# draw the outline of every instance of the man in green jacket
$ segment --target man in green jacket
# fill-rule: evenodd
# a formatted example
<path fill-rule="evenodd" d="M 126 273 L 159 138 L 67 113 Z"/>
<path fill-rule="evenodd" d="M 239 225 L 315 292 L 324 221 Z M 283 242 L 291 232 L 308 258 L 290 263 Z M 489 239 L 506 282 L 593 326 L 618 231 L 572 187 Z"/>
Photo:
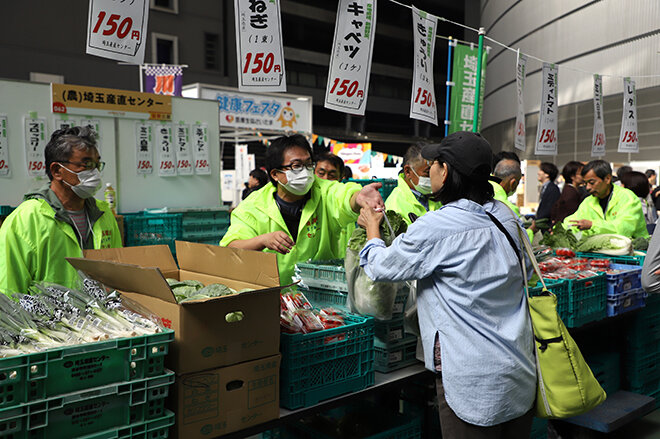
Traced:
<path fill-rule="evenodd" d="M 413 218 L 418 218 L 430 211 L 434 211 L 440 208 L 443 204 L 430 200 L 428 197 L 432 192 L 430 183 L 429 172 L 430 167 L 426 160 L 421 157 L 421 147 L 414 145 L 409 147 L 404 157 L 402 170 L 398 177 L 398 183 L 386 200 L 385 205 L 387 210 L 392 210 L 400 214 L 409 226 L 413 222 Z"/>
<path fill-rule="evenodd" d="M 508 197 L 515 193 L 522 176 L 520 164 L 518 161 L 511 159 L 504 158 L 497 163 L 496 164 L 492 175 L 501 181 L 498 183 L 491 180 L 490 182 L 494 190 L 494 198 L 502 202 L 512 209 L 520 217 L 519 207 L 509 201 Z"/>
<path fill-rule="evenodd" d="M 612 184 L 612 170 L 609 164 L 602 160 L 593 160 L 583 168 L 582 173 L 587 189 L 591 195 L 582 201 L 575 213 L 565 218 L 564 227 L 574 226 L 585 235 L 606 234 L 606 233 L 623 235 L 632 238 L 645 237 L 649 236 L 640 200 L 633 192 L 620 186 Z"/>
<path fill-rule="evenodd" d="M 83 257 L 83 249 L 93 249 L 121 247 L 121 238 L 115 218 L 107 203 L 92 198 L 102 185 L 100 173 L 104 166 L 97 149 L 96 134 L 88 127 L 74 127 L 55 131 L 45 149 L 45 165 L 50 184 L 37 191 L 26 194 L 25 199 L 7 218 L 0 229 L 0 291 L 8 295 L 14 292 L 27 293 L 31 282 L 52 282 L 68 287 L 74 287 L 78 279 L 76 271 L 64 258 L 69 257 Z"/>
<path fill-rule="evenodd" d="M 232 212 L 230 227 L 219 244 L 223 246 L 276 253 L 281 285 L 290 284 L 296 263 L 309 260 L 324 260 L 337 258 L 336 247 L 343 228 L 356 221 L 361 207 L 382 208 L 383 202 L 378 190 L 380 183 L 371 184 L 364 187 L 354 183 L 345 184 L 334 181 L 318 179 L 314 175 L 314 164 L 310 145 L 302 135 L 280 137 L 272 142 L 266 153 L 266 168 L 272 183 L 253 193 Z"/>

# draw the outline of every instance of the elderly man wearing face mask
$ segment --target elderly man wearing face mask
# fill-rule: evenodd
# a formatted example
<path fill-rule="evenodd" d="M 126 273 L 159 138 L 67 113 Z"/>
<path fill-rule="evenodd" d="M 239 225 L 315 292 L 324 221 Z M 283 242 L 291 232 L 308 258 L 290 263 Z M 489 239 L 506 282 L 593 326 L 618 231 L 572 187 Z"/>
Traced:
<path fill-rule="evenodd" d="M 25 200 L 5 221 L 0 229 L 0 291 L 6 294 L 15 292 L 26 293 L 31 282 L 46 281 L 69 287 L 74 287 L 78 277 L 75 269 L 66 262 L 65 257 L 82 257 L 84 249 L 93 249 L 121 247 L 121 238 L 115 218 L 106 202 L 93 199 L 102 184 L 100 172 L 104 166 L 97 149 L 96 133 L 90 127 L 74 127 L 55 131 L 45 149 L 45 164 L 50 183 L 37 191 L 25 194 Z"/>
<path fill-rule="evenodd" d="M 417 218 L 422 216 L 430 211 L 435 211 L 443 205 L 428 198 L 431 193 L 431 185 L 429 175 L 429 164 L 421 155 L 421 147 L 416 145 L 409 147 L 404 157 L 402 170 L 399 174 L 397 187 L 392 190 L 385 203 L 387 210 L 393 210 L 400 214 L 409 225 Z"/>
<path fill-rule="evenodd" d="M 307 140 L 302 135 L 282 136 L 272 142 L 266 153 L 266 167 L 271 183 L 253 194 L 245 200 L 232 212 L 230 227 L 219 244 L 223 246 L 276 253 L 281 285 L 290 284 L 296 263 L 311 259 L 324 260 L 336 258 L 337 244 L 343 228 L 356 221 L 361 207 L 383 208 L 383 201 L 378 190 L 380 183 L 374 183 L 363 187 L 354 183 L 344 183 L 316 178 L 314 174 L 315 165 L 312 159 L 312 150 Z"/>

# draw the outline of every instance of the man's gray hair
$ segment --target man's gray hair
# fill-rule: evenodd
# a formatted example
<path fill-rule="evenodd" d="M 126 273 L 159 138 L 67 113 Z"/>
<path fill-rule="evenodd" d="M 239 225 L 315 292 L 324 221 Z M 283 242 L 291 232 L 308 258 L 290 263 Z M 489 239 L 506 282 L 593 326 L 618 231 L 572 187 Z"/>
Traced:
<path fill-rule="evenodd" d="M 47 175 L 51 181 L 52 177 L 50 170 L 50 165 L 54 162 L 66 162 L 71 156 L 73 148 L 86 150 L 92 148 L 97 148 L 97 142 L 98 134 L 89 126 L 77 126 L 54 131 L 49 142 L 45 148 L 45 162 Z"/>
<path fill-rule="evenodd" d="M 587 163 L 582 170 L 582 174 L 583 178 L 589 171 L 593 170 L 597 177 L 601 179 L 605 179 L 608 175 L 612 175 L 612 169 L 609 163 L 603 160 L 594 160 Z"/>
<path fill-rule="evenodd" d="M 510 176 L 514 176 L 519 179 L 522 175 L 521 171 L 520 164 L 514 160 L 508 159 L 503 159 L 498 162 L 493 172 L 493 175 L 503 180 Z"/>

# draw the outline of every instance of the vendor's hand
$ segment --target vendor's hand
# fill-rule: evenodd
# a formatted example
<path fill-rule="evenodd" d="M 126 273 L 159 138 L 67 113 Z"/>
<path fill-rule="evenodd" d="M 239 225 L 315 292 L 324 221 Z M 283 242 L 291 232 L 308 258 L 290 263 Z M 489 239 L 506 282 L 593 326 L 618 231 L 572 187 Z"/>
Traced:
<path fill-rule="evenodd" d="M 536 221 L 534 220 L 533 219 L 531 226 L 529 228 L 534 234 L 539 230 L 536 225 Z"/>
<path fill-rule="evenodd" d="M 384 215 L 383 211 L 377 211 L 372 208 L 368 207 L 364 207 L 360 210 L 360 214 L 357 221 L 358 225 L 366 229 L 373 228 L 378 229 L 383 219 Z"/>
<path fill-rule="evenodd" d="M 285 232 L 281 231 L 277 231 L 262 235 L 262 243 L 265 248 L 276 251 L 282 254 L 286 254 L 290 252 L 290 250 L 295 244 L 289 236 Z"/>
<path fill-rule="evenodd" d="M 384 208 L 384 202 L 380 193 L 378 189 L 382 187 L 382 183 L 371 183 L 362 188 L 362 189 L 357 195 L 355 200 L 357 205 L 361 208 L 366 208 L 368 207 L 372 209 L 377 208 Z"/>
<path fill-rule="evenodd" d="M 568 222 L 572 225 L 576 227 L 580 230 L 587 230 L 591 228 L 592 226 L 592 222 L 593 221 L 581 219 L 583 220 L 572 220 Z"/>

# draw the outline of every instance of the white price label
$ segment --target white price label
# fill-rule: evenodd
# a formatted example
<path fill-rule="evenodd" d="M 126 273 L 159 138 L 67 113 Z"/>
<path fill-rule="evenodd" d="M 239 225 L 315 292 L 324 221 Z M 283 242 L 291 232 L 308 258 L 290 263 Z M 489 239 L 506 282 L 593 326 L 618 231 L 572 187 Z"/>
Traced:
<path fill-rule="evenodd" d="M 606 142 L 604 126 L 603 111 L 602 80 L 602 76 L 596 74 L 594 77 L 594 125 L 593 132 L 591 157 L 601 157 L 605 155 L 606 151 Z"/>
<path fill-rule="evenodd" d="M 148 123 L 138 123 L 136 126 L 136 170 L 137 174 L 153 174 L 153 126 Z"/>
<path fill-rule="evenodd" d="M 535 147 L 535 155 L 557 155 L 557 131 L 558 119 L 557 115 L 558 111 L 557 95 L 558 79 L 558 70 L 556 66 L 548 63 L 543 63 L 543 77 L 541 104 Z"/>
<path fill-rule="evenodd" d="M 389 353 L 388 358 L 388 364 L 390 364 L 398 362 L 402 360 L 403 358 L 403 352 L 401 351 L 397 351 L 395 352 Z"/>
<path fill-rule="evenodd" d="M 390 331 L 388 335 L 388 340 L 390 341 L 394 341 L 399 340 L 403 338 L 403 331 L 402 329 L 398 329 L 396 330 Z"/>
<path fill-rule="evenodd" d="M 194 170 L 193 167 L 193 159 L 190 147 L 190 126 L 187 124 L 177 124 L 175 127 L 175 142 L 177 162 L 177 173 L 180 175 L 193 175 Z"/>
<path fill-rule="evenodd" d="M 433 63 L 434 49 L 436 37 L 437 21 L 436 17 L 412 6 L 414 50 L 414 68 L 413 85 L 410 110 L 410 118 L 413 118 L 431 123 L 437 126 L 437 111 L 435 98 L 433 74 Z"/>
<path fill-rule="evenodd" d="M 26 162 L 28 175 L 32 177 L 45 175 L 45 163 L 44 152 L 48 139 L 46 139 L 46 120 L 42 118 L 25 118 L 24 123 Z"/>
<path fill-rule="evenodd" d="M 208 126 L 206 123 L 193 125 L 193 155 L 195 171 L 195 174 L 202 175 L 207 175 L 211 174 L 209 155 Z"/>
<path fill-rule="evenodd" d="M 634 81 L 629 78 L 624 78 L 623 103 L 623 108 L 622 121 L 618 149 L 619 153 L 635 153 L 639 152 L 639 147 L 637 125 L 636 94 L 636 85 Z"/>
<path fill-rule="evenodd" d="M 172 137 L 172 129 L 170 124 L 161 124 L 156 127 L 156 147 L 158 151 L 158 172 L 159 176 L 167 177 L 176 176 L 177 172 L 176 167 L 176 155 Z"/>
<path fill-rule="evenodd" d="M 0 115 L 0 177 L 11 177 L 11 170 L 9 158 L 9 152 L 8 135 L 7 131 L 8 120 L 6 115 Z"/>
<path fill-rule="evenodd" d="M 524 100 L 524 95 L 523 95 L 526 70 L 527 57 L 523 54 L 519 54 L 517 61 L 516 70 L 517 100 L 517 109 L 514 144 L 515 148 L 525 152 L 526 146 L 526 132 L 525 123 Z"/>

